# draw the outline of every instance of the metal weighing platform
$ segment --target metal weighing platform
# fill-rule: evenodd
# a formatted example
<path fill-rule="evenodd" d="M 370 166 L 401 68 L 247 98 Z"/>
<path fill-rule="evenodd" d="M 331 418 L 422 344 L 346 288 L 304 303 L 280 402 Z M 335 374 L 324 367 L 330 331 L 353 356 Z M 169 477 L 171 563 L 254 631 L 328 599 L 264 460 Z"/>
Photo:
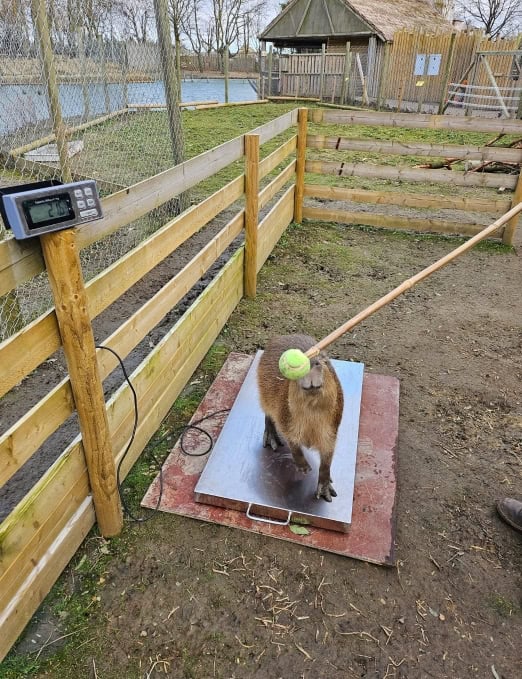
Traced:
<path fill-rule="evenodd" d="M 331 471 L 333 485 L 338 495 L 331 503 L 314 498 L 318 479 L 319 457 L 317 451 L 305 450 L 306 457 L 312 468 L 306 475 L 298 471 L 287 446 L 281 446 L 277 451 L 263 447 L 264 416 L 259 401 L 256 374 L 261 352 L 258 352 L 251 366 L 210 456 L 195 488 L 195 501 L 229 509 L 244 510 L 250 519 L 285 525 L 292 521 L 343 532 L 350 530 L 353 499 L 360 410 L 364 365 L 360 363 L 332 360 L 342 386 L 344 395 L 344 409 Z"/>

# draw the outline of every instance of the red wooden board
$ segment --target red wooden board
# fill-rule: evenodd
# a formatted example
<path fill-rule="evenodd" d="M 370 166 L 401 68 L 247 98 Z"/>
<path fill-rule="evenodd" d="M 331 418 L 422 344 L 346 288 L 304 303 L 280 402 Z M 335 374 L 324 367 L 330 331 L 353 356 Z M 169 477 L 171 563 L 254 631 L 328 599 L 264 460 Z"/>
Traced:
<path fill-rule="evenodd" d="M 308 527 L 309 535 L 296 535 L 287 527 L 252 521 L 242 512 L 194 502 L 194 488 L 206 463 L 206 457 L 188 457 L 182 453 L 178 441 L 165 462 L 163 468 L 163 493 L 159 509 L 164 511 L 262 534 L 341 555 L 390 566 L 395 564 L 395 544 L 396 459 L 397 451 L 399 404 L 399 381 L 393 377 L 364 373 L 351 530 L 343 533 L 320 528 Z M 222 409 L 231 408 L 252 361 L 253 357 L 245 354 L 231 353 L 194 415 L 193 421 Z M 195 453 L 206 448 L 209 442 L 196 432 L 188 431 L 184 440 L 185 448 Z M 159 475 L 151 485 L 142 502 L 142 506 L 154 509 L 158 501 Z M 204 427 L 216 441 L 225 419 L 219 416 L 202 423 Z"/>

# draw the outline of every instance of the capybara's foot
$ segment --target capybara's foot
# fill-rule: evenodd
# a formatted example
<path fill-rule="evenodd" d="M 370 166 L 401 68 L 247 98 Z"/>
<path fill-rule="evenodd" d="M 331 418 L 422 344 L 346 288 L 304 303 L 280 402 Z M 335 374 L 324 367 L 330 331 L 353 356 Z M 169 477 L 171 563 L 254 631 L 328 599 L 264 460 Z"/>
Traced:
<path fill-rule="evenodd" d="M 328 502 L 332 502 L 332 497 L 337 497 L 337 494 L 332 484 L 331 480 L 324 482 L 319 482 L 317 488 L 315 497 L 318 499 L 323 498 Z"/>
<path fill-rule="evenodd" d="M 265 416 L 265 427 L 263 437 L 263 447 L 267 447 L 270 446 L 275 452 L 279 446 L 283 444 L 282 443 L 272 420 L 267 416 Z"/>
<path fill-rule="evenodd" d="M 290 447 L 292 454 L 294 462 L 299 471 L 306 473 L 310 471 L 311 467 L 306 458 L 300 446 L 295 444 L 291 444 Z"/>

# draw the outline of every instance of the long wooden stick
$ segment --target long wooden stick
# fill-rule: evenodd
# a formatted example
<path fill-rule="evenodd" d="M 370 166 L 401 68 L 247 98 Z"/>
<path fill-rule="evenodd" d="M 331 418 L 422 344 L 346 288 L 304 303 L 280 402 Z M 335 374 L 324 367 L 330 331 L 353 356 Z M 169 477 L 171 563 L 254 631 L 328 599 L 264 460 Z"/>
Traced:
<path fill-rule="evenodd" d="M 308 350 L 305 354 L 310 358 L 316 356 L 324 349 L 344 334 L 351 330 L 357 325 L 374 313 L 426 278 L 452 261 L 484 239 L 522 211 L 522 202 L 519 202 L 505 214 L 472 238 L 437 261 L 410 278 L 359 313 Z"/>

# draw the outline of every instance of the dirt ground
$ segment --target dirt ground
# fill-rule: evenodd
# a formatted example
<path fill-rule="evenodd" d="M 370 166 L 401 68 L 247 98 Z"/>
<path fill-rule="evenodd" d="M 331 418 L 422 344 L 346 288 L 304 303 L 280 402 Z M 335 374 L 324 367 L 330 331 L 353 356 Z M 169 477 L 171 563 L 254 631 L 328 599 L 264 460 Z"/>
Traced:
<path fill-rule="evenodd" d="M 366 371 L 397 376 L 401 383 L 396 546 L 398 560 L 395 569 L 376 566 L 255 535 L 161 513 L 144 525 L 126 524 L 123 536 L 109 543 L 92 534 L 30 626 L 6 668 L 25 665 L 23 676 L 125 678 L 170 676 L 189 679 L 306 678 L 514 678 L 522 676 L 522 557 L 520 536 L 500 521 L 495 512 L 495 499 L 508 495 L 522 499 L 522 316 L 520 255 L 490 246 L 469 253 L 388 306 L 330 347 L 331 357 L 364 362 Z M 312 223 L 291 227 L 260 273 L 257 299 L 241 302 L 218 341 L 223 361 L 228 351 L 255 352 L 273 333 L 305 331 L 319 338 L 455 246 L 454 241 Z M 187 389 L 209 376 L 201 369 Z"/>

